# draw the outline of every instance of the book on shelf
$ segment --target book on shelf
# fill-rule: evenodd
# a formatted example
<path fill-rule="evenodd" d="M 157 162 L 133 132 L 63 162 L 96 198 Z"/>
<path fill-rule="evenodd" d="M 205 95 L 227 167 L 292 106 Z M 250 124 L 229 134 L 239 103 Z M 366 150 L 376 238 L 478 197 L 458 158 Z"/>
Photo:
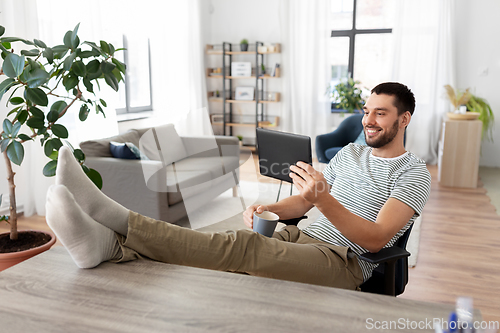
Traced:
<path fill-rule="evenodd" d="M 275 77 L 278 69 L 279 72 L 279 67 L 280 67 L 279 63 L 276 63 L 273 69 L 271 76 Z"/>

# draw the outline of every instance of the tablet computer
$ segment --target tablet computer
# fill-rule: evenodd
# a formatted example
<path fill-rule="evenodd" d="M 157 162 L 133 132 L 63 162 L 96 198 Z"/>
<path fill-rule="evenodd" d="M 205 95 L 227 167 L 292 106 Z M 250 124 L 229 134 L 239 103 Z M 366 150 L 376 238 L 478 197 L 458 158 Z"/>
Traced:
<path fill-rule="evenodd" d="M 272 130 L 257 128 L 256 131 L 257 146 L 259 158 L 260 174 L 288 182 L 293 182 L 289 175 L 291 165 L 295 165 L 299 160 L 312 165 L 311 138 L 307 136 Z"/>

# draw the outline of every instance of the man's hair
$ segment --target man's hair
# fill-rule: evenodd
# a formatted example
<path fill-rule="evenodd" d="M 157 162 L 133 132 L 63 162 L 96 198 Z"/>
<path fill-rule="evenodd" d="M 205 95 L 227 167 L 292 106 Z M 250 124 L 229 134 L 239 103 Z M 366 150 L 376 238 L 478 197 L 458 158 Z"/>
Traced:
<path fill-rule="evenodd" d="M 394 101 L 394 105 L 398 111 L 398 115 L 402 115 L 405 111 L 409 111 L 412 116 L 415 108 L 415 98 L 413 93 L 407 86 L 397 82 L 385 82 L 387 83 L 382 83 L 373 88 L 371 91 L 372 95 L 374 93 L 378 95 L 383 94 L 393 96 L 395 97 Z"/>

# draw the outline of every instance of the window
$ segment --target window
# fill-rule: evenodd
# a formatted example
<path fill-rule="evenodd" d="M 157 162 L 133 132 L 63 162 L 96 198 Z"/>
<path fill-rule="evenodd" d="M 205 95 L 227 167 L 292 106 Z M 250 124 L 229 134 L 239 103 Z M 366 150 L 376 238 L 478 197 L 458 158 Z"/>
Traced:
<path fill-rule="evenodd" d="M 126 75 L 124 81 L 120 82 L 121 86 L 119 90 L 120 99 L 120 103 L 117 109 L 117 114 L 133 113 L 147 111 L 152 111 L 152 95 L 151 72 L 151 60 L 150 43 L 149 38 L 137 35 L 127 36 L 123 35 L 123 46 L 125 49 L 123 52 L 123 61 L 127 67 Z"/>
<path fill-rule="evenodd" d="M 331 0 L 331 8 L 330 25 L 332 30 L 331 34 L 330 47 L 332 75 L 330 85 L 333 93 L 335 84 L 349 77 L 361 82 L 361 86 L 369 90 L 379 83 L 390 79 L 391 71 L 393 39 L 392 32 L 395 16 L 396 0 Z M 336 101 L 332 98 L 332 112 L 340 111 L 334 107 Z"/>

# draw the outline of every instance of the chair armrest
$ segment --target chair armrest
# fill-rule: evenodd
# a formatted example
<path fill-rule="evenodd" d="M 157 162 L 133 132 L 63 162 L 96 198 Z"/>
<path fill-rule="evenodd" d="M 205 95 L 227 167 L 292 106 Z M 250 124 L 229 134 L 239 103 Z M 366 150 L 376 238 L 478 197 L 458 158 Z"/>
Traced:
<path fill-rule="evenodd" d="M 280 220 L 278 221 L 287 225 L 295 225 L 296 227 L 301 220 L 309 218 L 307 216 L 303 216 L 301 217 L 290 219 L 284 220 Z"/>
<path fill-rule="evenodd" d="M 360 255 L 359 258 L 367 262 L 374 264 L 378 264 L 386 262 L 396 261 L 397 260 L 405 257 L 409 257 L 411 254 L 407 251 L 401 248 L 396 246 L 391 246 L 393 247 L 384 248 L 380 250 L 380 251 L 376 253 L 372 253 L 368 252 Z"/>
<path fill-rule="evenodd" d="M 330 161 L 326 157 L 325 152 L 327 149 L 335 147 L 342 147 L 349 143 L 346 139 L 344 131 L 337 129 L 332 132 L 323 134 L 317 136 L 315 142 L 316 151 L 319 161 L 323 163 L 327 163 Z"/>

